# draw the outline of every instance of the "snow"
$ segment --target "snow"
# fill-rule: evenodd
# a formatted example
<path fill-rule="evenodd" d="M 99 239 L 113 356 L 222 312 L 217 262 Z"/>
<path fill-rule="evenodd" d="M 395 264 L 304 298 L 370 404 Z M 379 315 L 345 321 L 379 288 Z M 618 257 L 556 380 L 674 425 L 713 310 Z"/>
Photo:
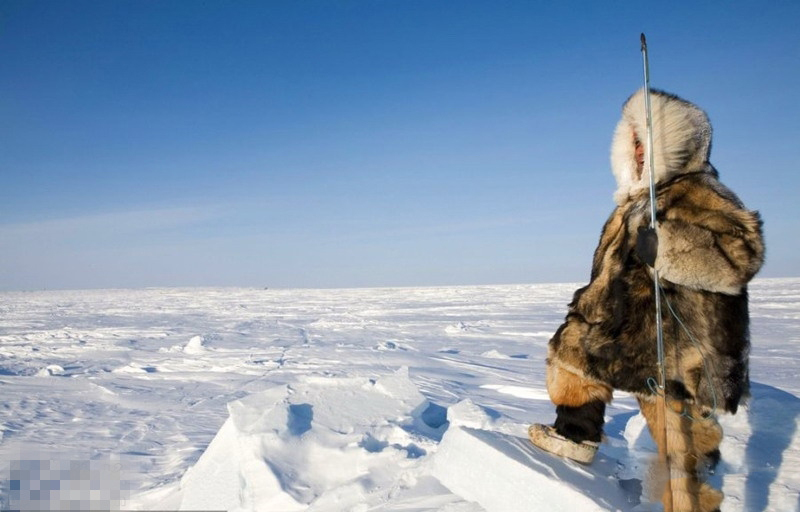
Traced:
<path fill-rule="evenodd" d="M 525 440 L 527 424 L 553 421 L 554 413 L 543 382 L 547 340 L 561 322 L 575 284 L 427 288 L 326 290 L 169 289 L 28 292 L 0 293 L 0 394 L 0 508 L 167 510 L 381 511 L 656 510 L 646 476 L 656 451 L 633 399 L 620 391 L 607 411 L 606 438 L 593 465 L 581 466 L 538 451 Z M 800 340 L 800 279 L 757 280 L 751 287 L 753 397 L 736 416 L 723 416 L 722 460 L 710 482 L 726 494 L 723 511 L 788 511 L 800 509 L 800 359 L 795 348 Z M 72 471 L 76 468 L 107 468 L 116 470 Z"/>
<path fill-rule="evenodd" d="M 572 462 L 545 456 L 533 449 L 525 439 L 489 430 L 455 427 L 447 433 L 433 459 L 432 474 L 450 489 L 464 498 L 478 503 L 486 510 L 522 511 L 541 510 L 572 512 L 578 510 L 586 512 L 628 509 L 635 501 L 628 498 L 614 476 L 614 462 L 601 457 L 588 469 Z"/>

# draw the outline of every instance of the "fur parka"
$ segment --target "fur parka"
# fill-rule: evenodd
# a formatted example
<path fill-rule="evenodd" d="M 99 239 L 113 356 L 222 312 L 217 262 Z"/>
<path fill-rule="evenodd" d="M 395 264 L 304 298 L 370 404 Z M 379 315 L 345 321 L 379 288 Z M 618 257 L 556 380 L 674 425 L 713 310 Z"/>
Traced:
<path fill-rule="evenodd" d="M 764 250 L 759 213 L 747 210 L 737 196 L 718 181 L 718 173 L 709 162 L 712 129 L 705 113 L 694 105 L 673 95 L 652 89 L 653 140 L 657 202 L 658 249 L 655 264 L 663 291 L 662 309 L 668 395 L 707 408 L 735 412 L 742 397 L 748 393 L 749 322 L 747 284 L 763 264 Z M 646 154 L 646 131 L 643 89 L 628 98 L 615 132 L 611 152 L 612 169 L 618 185 L 614 198 L 617 206 L 605 224 L 594 257 L 589 285 L 576 290 L 565 321 L 550 341 L 548 360 L 548 388 L 556 404 L 577 405 L 593 399 L 611 401 L 611 388 L 625 390 L 643 397 L 652 396 L 658 377 L 653 270 L 641 260 L 635 248 L 640 228 L 650 225 L 649 166 L 636 149 L 641 146 Z M 563 375 L 597 383 L 579 392 L 587 396 L 570 396 L 578 392 Z"/>

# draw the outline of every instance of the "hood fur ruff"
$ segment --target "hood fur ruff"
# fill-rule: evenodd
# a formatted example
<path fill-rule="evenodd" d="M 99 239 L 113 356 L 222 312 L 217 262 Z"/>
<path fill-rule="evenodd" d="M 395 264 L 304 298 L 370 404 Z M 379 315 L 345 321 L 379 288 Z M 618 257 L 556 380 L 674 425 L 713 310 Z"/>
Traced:
<path fill-rule="evenodd" d="M 705 112 L 693 104 L 674 95 L 650 88 L 652 117 L 655 177 L 656 184 L 662 183 L 682 174 L 713 169 L 708 162 L 711 144 L 712 128 Z M 631 96 L 623 106 L 621 119 L 617 125 L 611 148 L 611 166 L 618 185 L 614 197 L 617 204 L 621 205 L 631 197 L 649 188 L 649 163 L 647 157 L 647 127 L 643 87 Z M 638 138 L 645 149 L 645 161 L 641 178 L 637 177 L 634 137 Z"/>

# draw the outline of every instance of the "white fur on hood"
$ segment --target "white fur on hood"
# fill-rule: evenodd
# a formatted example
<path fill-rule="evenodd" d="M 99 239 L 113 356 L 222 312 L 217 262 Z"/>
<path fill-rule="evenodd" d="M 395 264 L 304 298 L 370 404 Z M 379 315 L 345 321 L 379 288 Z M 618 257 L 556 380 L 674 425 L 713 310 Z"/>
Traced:
<path fill-rule="evenodd" d="M 657 184 L 679 175 L 706 169 L 710 152 L 712 129 L 706 113 L 691 103 L 671 94 L 651 88 L 650 93 L 652 115 L 655 179 Z M 647 153 L 646 119 L 644 89 L 640 89 L 627 100 L 622 109 L 622 117 L 616 128 L 611 148 L 611 164 L 618 186 L 614 195 L 616 203 L 621 205 L 631 196 L 649 187 L 649 163 L 645 155 L 644 168 L 640 178 L 636 175 L 637 165 L 635 154 L 634 135 L 640 140 Z"/>

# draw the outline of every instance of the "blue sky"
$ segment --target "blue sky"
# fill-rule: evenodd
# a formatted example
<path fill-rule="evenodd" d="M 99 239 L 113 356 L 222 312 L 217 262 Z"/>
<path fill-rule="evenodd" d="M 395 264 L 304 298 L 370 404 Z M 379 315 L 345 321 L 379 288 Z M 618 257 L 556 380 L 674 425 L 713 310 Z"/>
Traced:
<path fill-rule="evenodd" d="M 609 144 L 623 101 L 642 84 L 639 32 L 648 34 L 652 85 L 678 94 L 706 109 L 715 128 L 712 161 L 727 184 L 764 217 L 769 253 L 762 277 L 799 276 L 800 106 L 795 94 L 800 88 L 800 2 L 583 2 L 390 0 L 234 2 L 2 1 L 0 11 L 0 289 L 190 286 L 346 287 L 555 282 L 585 282 L 601 226 L 613 208 L 614 180 L 608 164 Z"/>

